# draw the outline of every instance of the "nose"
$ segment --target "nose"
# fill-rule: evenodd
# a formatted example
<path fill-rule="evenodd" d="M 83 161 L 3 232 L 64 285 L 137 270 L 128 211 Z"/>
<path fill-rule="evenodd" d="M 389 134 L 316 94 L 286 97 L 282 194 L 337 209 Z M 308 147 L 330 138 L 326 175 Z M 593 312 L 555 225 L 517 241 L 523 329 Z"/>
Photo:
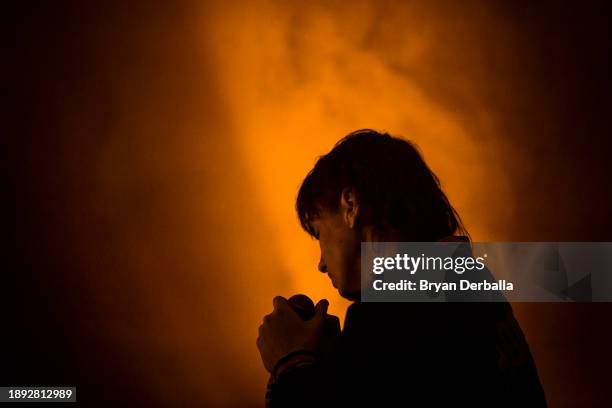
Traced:
<path fill-rule="evenodd" d="M 318 270 L 323 273 L 326 273 L 327 271 L 327 266 L 325 262 L 323 257 L 321 256 L 318 266 Z"/>

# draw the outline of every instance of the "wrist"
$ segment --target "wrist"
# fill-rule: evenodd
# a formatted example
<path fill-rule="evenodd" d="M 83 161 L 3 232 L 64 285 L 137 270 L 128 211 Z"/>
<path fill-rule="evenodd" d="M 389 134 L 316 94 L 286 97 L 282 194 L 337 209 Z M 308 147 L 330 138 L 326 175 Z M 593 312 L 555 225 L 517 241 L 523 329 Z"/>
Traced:
<path fill-rule="evenodd" d="M 288 372 L 295 368 L 300 367 L 304 365 L 308 365 L 317 363 L 318 361 L 317 355 L 313 351 L 305 349 L 295 350 L 296 351 L 291 352 L 280 359 L 278 361 L 274 366 L 272 372 L 272 378 L 276 379 L 284 373 Z"/>

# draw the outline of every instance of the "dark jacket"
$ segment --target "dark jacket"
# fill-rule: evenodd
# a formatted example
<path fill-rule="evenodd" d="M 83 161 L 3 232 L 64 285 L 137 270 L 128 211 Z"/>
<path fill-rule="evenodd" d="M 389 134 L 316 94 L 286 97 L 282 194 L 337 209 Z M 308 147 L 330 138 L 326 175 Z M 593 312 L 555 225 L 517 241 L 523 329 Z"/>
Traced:
<path fill-rule="evenodd" d="M 476 302 L 458 298 L 450 299 L 445 302 L 420 303 L 382 302 L 356 302 L 348 308 L 339 344 L 334 353 L 325 358 L 309 356 L 302 361 L 284 368 L 269 384 L 266 396 L 269 407 L 371 406 L 378 407 L 426 406 L 489 407 L 546 407 L 546 402 L 533 359 L 523 334 L 510 306 L 501 293 L 482 295 L 481 299 L 497 300 L 493 302 Z M 457 255 L 472 254 L 468 238 L 451 236 L 440 241 L 465 243 L 457 248 Z M 491 273 L 485 268 L 482 279 L 493 280 Z M 447 280 L 457 279 L 452 273 Z"/>
<path fill-rule="evenodd" d="M 329 358 L 287 368 L 270 384 L 267 395 L 270 407 L 321 406 L 373 406 L 377 407 L 424 406 L 502 406 L 517 407 L 546 406 L 545 398 L 532 357 L 508 303 L 354 303 L 348 309 L 338 349 Z"/>

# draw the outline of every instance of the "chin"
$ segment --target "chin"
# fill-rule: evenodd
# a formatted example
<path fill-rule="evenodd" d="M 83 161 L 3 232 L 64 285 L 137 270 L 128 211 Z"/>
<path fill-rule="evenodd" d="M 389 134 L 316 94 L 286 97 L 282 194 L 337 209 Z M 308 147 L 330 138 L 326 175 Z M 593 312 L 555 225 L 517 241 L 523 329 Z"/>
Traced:
<path fill-rule="evenodd" d="M 359 301 L 360 299 L 360 292 L 348 291 L 342 288 L 338 288 L 338 291 L 341 297 L 351 301 Z"/>

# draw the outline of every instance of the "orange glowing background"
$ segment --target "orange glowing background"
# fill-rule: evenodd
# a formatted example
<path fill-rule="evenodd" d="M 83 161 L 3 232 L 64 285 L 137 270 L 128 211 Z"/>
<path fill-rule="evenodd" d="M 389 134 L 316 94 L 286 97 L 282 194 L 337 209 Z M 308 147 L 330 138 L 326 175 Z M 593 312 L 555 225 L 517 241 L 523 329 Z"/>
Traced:
<path fill-rule="evenodd" d="M 366 1 L 350 7 L 343 5 L 308 5 L 260 2 L 239 7 L 232 3 L 207 9 L 206 22 L 202 27 L 202 45 L 214 63 L 222 103 L 232 121 L 232 136 L 236 144 L 238 159 L 246 170 L 245 179 L 254 189 L 245 204 L 260 208 L 260 219 L 270 230 L 260 242 L 272 254 L 274 271 L 262 271 L 266 283 L 250 289 L 254 301 L 239 335 L 250 346 L 257 320 L 270 311 L 270 300 L 277 292 L 286 295 L 303 292 L 316 299 L 332 299 L 331 312 L 343 316 L 348 303 L 338 296 L 326 277 L 316 272 L 319 248 L 298 226 L 293 205 L 298 186 L 318 156 L 327 152 L 340 137 L 357 128 L 373 127 L 409 137 L 418 144 L 475 236 L 480 239 L 501 239 L 503 233 L 483 215 L 489 211 L 505 218 L 511 215 L 514 197 L 506 175 L 497 158 L 504 153 L 504 146 L 497 141 L 501 132 L 489 107 L 477 105 L 482 87 L 479 82 L 456 83 L 469 80 L 460 70 L 471 65 L 472 52 L 478 54 L 469 42 L 498 23 L 493 19 L 476 28 L 454 16 L 444 16 L 425 6 L 395 6 L 393 15 L 386 15 L 384 24 L 378 24 L 379 4 Z M 451 86 L 465 87 L 472 95 L 462 95 L 476 112 L 466 113 L 440 103 L 424 83 L 437 75 Z M 248 346 L 237 351 L 246 361 L 258 357 Z M 452 57 L 436 44 L 449 40 L 454 48 Z M 466 38 L 450 39 L 449 28 L 465 33 Z M 447 72 L 446 58 L 452 58 L 458 72 Z M 467 53 L 465 57 L 455 60 L 457 54 Z M 235 277 L 233 284 L 242 281 Z"/>
<path fill-rule="evenodd" d="M 119 394 L 138 401 L 197 402 L 204 406 L 262 406 L 266 377 L 255 344 L 259 322 L 271 309 L 272 296 L 300 293 L 331 300 L 330 312 L 343 317 L 348 303 L 336 295 L 327 277 L 317 272 L 318 244 L 299 228 L 293 205 L 301 181 L 320 155 L 327 153 L 343 135 L 365 126 L 405 137 L 416 142 L 476 241 L 595 239 L 579 228 L 555 229 L 558 213 L 583 204 L 557 200 L 582 185 L 575 179 L 564 191 L 541 185 L 542 177 L 553 175 L 569 179 L 576 170 L 558 165 L 566 150 L 555 143 L 565 127 L 563 101 L 574 100 L 573 89 L 550 91 L 558 81 L 548 68 L 541 44 L 556 44 L 557 32 L 551 28 L 542 43 L 533 42 L 539 28 L 524 21 L 522 10 L 488 2 L 291 2 L 189 2 L 172 5 L 118 5 L 101 8 L 84 6 L 32 15 L 26 23 L 38 30 L 37 36 L 21 30 L 21 42 L 34 51 L 21 55 L 27 81 L 21 94 L 38 121 L 24 120 L 24 134 L 33 140 L 19 147 L 25 158 L 19 165 L 18 238 L 31 270 L 49 271 L 31 278 L 41 290 L 53 286 L 62 300 L 53 307 L 41 300 L 27 306 L 45 322 L 71 315 L 72 326 L 50 324 L 48 338 L 64 345 L 66 383 L 76 375 L 82 390 L 104 390 L 109 401 Z M 515 310 L 530 342 L 551 406 L 565 406 L 587 398 L 579 385 L 567 386 L 591 368 L 579 357 L 562 364 L 563 349 L 577 348 L 578 314 L 568 311 L 564 324 L 557 321 L 559 309 L 516 304 Z M 549 11 L 540 8 L 536 13 L 543 22 Z"/>

